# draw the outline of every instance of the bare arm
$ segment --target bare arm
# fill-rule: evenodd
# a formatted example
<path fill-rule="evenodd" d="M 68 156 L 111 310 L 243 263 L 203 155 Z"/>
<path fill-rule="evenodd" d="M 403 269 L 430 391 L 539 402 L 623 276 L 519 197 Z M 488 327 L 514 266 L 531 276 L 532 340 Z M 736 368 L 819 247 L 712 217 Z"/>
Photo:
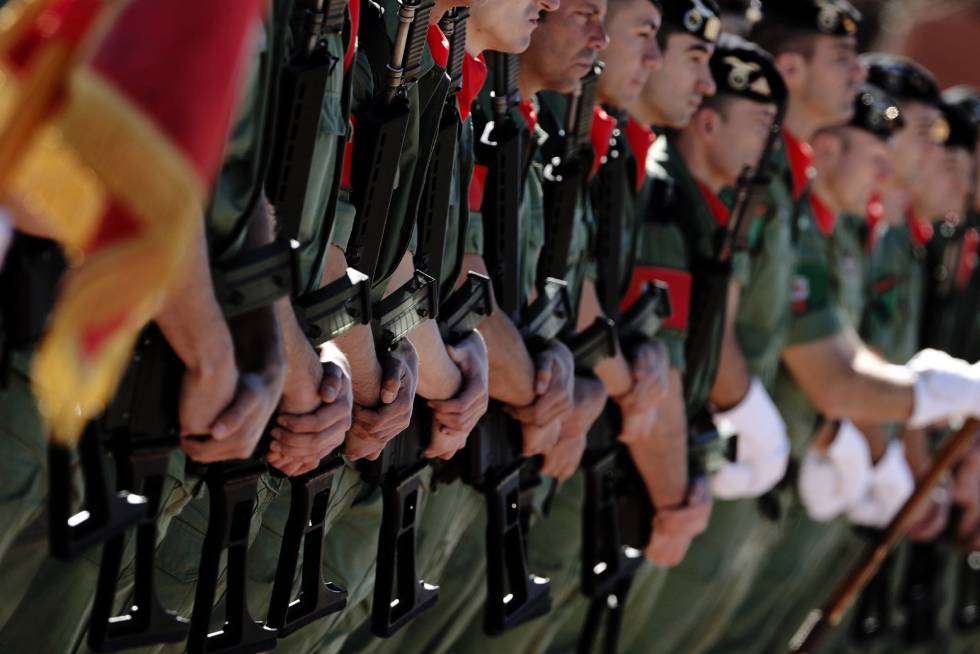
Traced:
<path fill-rule="evenodd" d="M 594 372 L 604 385 L 609 396 L 614 397 L 628 393 L 633 384 L 630 366 L 621 351 L 617 351 L 616 356 L 604 360 L 595 367 Z M 604 316 L 593 281 L 586 278 L 582 286 L 577 331 L 589 327 L 597 318 Z"/>
<path fill-rule="evenodd" d="M 671 368 L 668 377 L 668 391 L 660 406 L 660 419 L 657 423 L 652 437 L 628 443 L 631 455 L 646 486 L 655 507 L 670 508 L 682 505 L 686 501 L 688 490 L 687 430 L 683 393 L 683 385 L 680 371 Z"/>
<path fill-rule="evenodd" d="M 369 325 L 359 325 L 337 338 L 334 342 L 347 358 L 351 373 L 353 388 L 354 400 L 358 405 L 374 407 L 380 403 L 382 371 L 374 345 L 373 336 Z M 346 274 L 347 265 L 344 251 L 335 245 L 331 245 L 324 270 L 322 282 L 323 287 Z"/>
<path fill-rule="evenodd" d="M 516 327 L 511 321 L 497 306 L 494 299 L 494 313 L 482 322 L 478 330 L 483 337 L 488 351 L 490 396 L 495 399 L 511 406 L 526 406 L 534 402 L 535 366 Z M 472 271 L 486 275 L 488 271 L 482 257 L 474 254 L 465 254 L 461 270 Z"/>
<path fill-rule="evenodd" d="M 435 321 L 430 319 L 418 326 L 408 336 L 419 355 L 419 377 L 417 393 L 428 400 L 444 400 L 454 396 L 459 390 L 462 383 L 462 378 L 456 365 L 449 357 Z M 389 281 L 387 292 L 392 292 L 411 279 L 415 269 L 413 256 L 407 251 Z"/>
<path fill-rule="evenodd" d="M 783 351 L 782 360 L 813 405 L 822 413 L 831 418 L 846 418 L 858 423 L 906 422 L 912 414 L 914 399 L 913 388 L 914 376 L 908 369 L 885 362 L 869 351 L 852 330 L 846 330 L 829 338 L 806 344 L 790 346 Z"/>
<path fill-rule="evenodd" d="M 734 280 L 728 287 L 726 318 L 717 376 L 710 395 L 710 402 L 720 410 L 728 410 L 738 405 L 745 397 L 750 387 L 751 377 L 748 366 L 737 339 L 735 326 L 741 290 L 740 286 Z"/>

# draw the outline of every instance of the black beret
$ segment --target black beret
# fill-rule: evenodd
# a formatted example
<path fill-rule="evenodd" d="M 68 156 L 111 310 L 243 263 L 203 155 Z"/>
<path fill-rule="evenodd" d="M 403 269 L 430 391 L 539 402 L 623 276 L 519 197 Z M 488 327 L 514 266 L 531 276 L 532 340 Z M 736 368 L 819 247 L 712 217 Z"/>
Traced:
<path fill-rule="evenodd" d="M 763 103 L 773 103 L 780 107 L 787 99 L 788 91 L 782 76 L 777 68 L 771 55 L 755 44 L 732 34 L 725 33 L 719 39 L 711 59 L 710 64 L 718 95 L 726 94 L 741 97 Z"/>
<path fill-rule="evenodd" d="M 977 127 L 968 111 L 961 106 L 941 101 L 939 105 L 942 117 L 946 124 L 942 134 L 945 138 L 941 139 L 943 146 L 947 148 L 963 148 L 972 153 L 976 148 L 978 138 Z"/>
<path fill-rule="evenodd" d="M 897 103 L 894 99 L 878 87 L 866 83 L 861 88 L 855 100 L 853 116 L 847 126 L 866 131 L 882 139 L 888 139 L 897 131 L 904 127 L 904 121 Z"/>
<path fill-rule="evenodd" d="M 980 90 L 970 86 L 960 85 L 943 91 L 942 96 L 943 102 L 956 106 L 967 113 L 974 125 L 980 129 Z"/>
<path fill-rule="evenodd" d="M 715 0 L 660 0 L 663 12 L 663 22 L 706 41 L 713 42 L 717 41 L 722 29 L 720 10 Z"/>
<path fill-rule="evenodd" d="M 862 19 L 861 13 L 846 0 L 768 0 L 763 6 L 763 21 L 772 19 L 800 29 L 836 36 L 845 36 L 856 35 Z"/>
<path fill-rule="evenodd" d="M 938 85 L 933 75 L 926 68 L 907 58 L 891 54 L 877 53 L 863 54 L 861 59 L 868 72 L 868 82 L 877 86 L 899 101 L 917 101 L 938 106 L 940 94 Z"/>

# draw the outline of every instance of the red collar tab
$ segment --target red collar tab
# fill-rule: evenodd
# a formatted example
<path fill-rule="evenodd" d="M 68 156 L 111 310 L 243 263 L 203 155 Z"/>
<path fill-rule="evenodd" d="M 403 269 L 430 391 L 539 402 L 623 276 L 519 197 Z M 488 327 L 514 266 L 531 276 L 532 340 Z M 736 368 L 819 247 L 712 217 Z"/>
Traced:
<path fill-rule="evenodd" d="M 473 57 L 465 52 L 463 61 L 462 80 L 462 89 L 456 94 L 461 120 L 465 121 L 470 115 L 473 102 L 482 90 L 487 78 L 487 67 L 482 53 L 477 57 Z"/>
<path fill-rule="evenodd" d="M 357 37 L 359 25 L 360 4 L 360 0 L 349 0 L 348 5 L 348 9 L 351 29 L 350 32 L 350 39 L 344 57 L 344 71 L 347 72 L 351 67 L 357 48 Z"/>
<path fill-rule="evenodd" d="M 795 200 L 799 198 L 815 174 L 813 166 L 813 152 L 811 147 L 808 143 L 797 138 L 787 130 L 783 129 L 783 134 L 793 180 L 793 196 Z"/>
<path fill-rule="evenodd" d="M 479 164 L 475 164 L 473 170 L 468 191 L 468 202 L 470 211 L 475 212 L 480 212 L 482 208 L 483 199 L 488 170 L 486 166 Z"/>
<path fill-rule="evenodd" d="M 696 184 L 704 197 L 717 224 L 722 227 L 727 227 L 730 217 L 730 213 L 728 208 L 710 188 L 699 180 L 695 180 Z"/>
<path fill-rule="evenodd" d="M 978 264 L 978 248 L 980 248 L 980 234 L 975 228 L 968 228 L 963 235 L 963 243 L 956 273 L 956 284 L 958 288 L 965 289 L 968 285 Z"/>
<path fill-rule="evenodd" d="M 590 177 L 594 176 L 597 172 L 601 164 L 602 160 L 608 153 L 611 143 L 613 133 L 617 124 L 617 120 L 604 111 L 600 106 L 594 108 L 591 132 L 591 141 L 594 152 L 594 158 L 592 168 L 590 173 Z"/>
<path fill-rule="evenodd" d="M 672 315 L 663 322 L 665 327 L 682 331 L 688 328 L 693 280 L 691 273 L 683 270 L 639 265 L 634 268 L 628 291 L 622 301 L 621 308 L 624 312 L 637 301 L 649 282 L 659 282 L 667 287 Z"/>
<path fill-rule="evenodd" d="M 444 69 L 447 67 L 450 47 L 448 39 L 437 24 L 430 24 L 428 28 L 427 40 L 430 52 L 436 65 L 440 68 Z"/>
<path fill-rule="evenodd" d="M 636 187 L 637 193 L 642 188 L 646 175 L 646 162 L 647 154 L 657 138 L 655 133 L 650 128 L 639 123 L 632 118 L 629 118 L 626 128 L 626 137 L 636 161 Z"/>
<path fill-rule="evenodd" d="M 865 245 L 866 252 L 872 252 L 883 230 L 885 209 L 879 193 L 874 193 L 868 203 L 866 214 L 866 221 L 868 228 L 868 236 Z"/>
<path fill-rule="evenodd" d="M 533 134 L 536 128 L 538 121 L 538 116 L 533 101 L 530 99 L 520 101 L 518 108 L 526 123 L 529 132 Z"/>
<path fill-rule="evenodd" d="M 824 236 L 829 236 L 833 233 L 837 218 L 837 214 L 822 201 L 815 192 L 811 192 L 809 198 L 810 203 L 814 216 L 817 227 Z"/>
<path fill-rule="evenodd" d="M 909 231 L 914 244 L 919 247 L 923 247 L 932 239 L 933 233 L 932 225 L 927 222 L 920 220 L 914 209 L 910 208 L 907 213 L 907 222 Z"/>

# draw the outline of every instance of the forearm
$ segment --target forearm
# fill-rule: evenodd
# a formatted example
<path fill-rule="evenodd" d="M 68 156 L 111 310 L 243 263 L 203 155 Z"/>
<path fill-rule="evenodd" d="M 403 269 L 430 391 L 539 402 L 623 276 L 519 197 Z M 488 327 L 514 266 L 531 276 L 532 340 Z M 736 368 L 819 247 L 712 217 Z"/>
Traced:
<path fill-rule="evenodd" d="M 491 398 L 512 406 L 526 406 L 535 400 L 534 388 L 535 366 L 517 329 L 511 321 L 498 310 L 481 323 L 479 330 L 485 341 L 488 352 L 489 374 L 489 391 Z"/>
<path fill-rule="evenodd" d="M 418 353 L 420 365 L 417 393 L 428 400 L 444 400 L 453 397 L 460 391 L 463 380 L 458 367 L 449 357 L 436 322 L 428 319 L 410 333 L 409 338 Z"/>
<path fill-rule="evenodd" d="M 913 412 L 915 375 L 907 368 L 886 363 L 869 351 L 852 332 L 842 332 L 832 337 L 812 343 L 790 346 L 783 353 L 783 361 L 814 407 L 828 417 L 849 419 L 853 422 L 877 424 L 892 422 L 906 422 Z"/>
<path fill-rule="evenodd" d="M 351 375 L 354 401 L 361 406 L 374 407 L 380 402 L 380 390 L 382 379 L 382 369 L 379 363 L 370 326 L 366 325 L 358 325 L 334 340 L 334 344 L 346 358 Z M 321 282 L 325 286 L 345 275 L 347 267 L 345 254 L 339 247 L 331 245 Z"/>
<path fill-rule="evenodd" d="M 594 372 L 604 386 L 610 397 L 618 397 L 629 392 L 632 387 L 633 383 L 630 365 L 620 350 L 615 356 L 604 360 L 594 367 Z"/>
<path fill-rule="evenodd" d="M 903 440 L 905 448 L 906 458 L 913 473 L 916 479 L 920 479 L 927 474 L 930 468 L 932 460 L 932 455 L 927 431 L 908 429 L 903 435 Z"/>
<path fill-rule="evenodd" d="M 889 440 L 889 430 L 887 426 L 879 423 L 862 423 L 855 425 L 865 438 L 868 443 L 872 461 L 876 463 L 883 457 L 887 449 Z"/>
<path fill-rule="evenodd" d="M 204 230 L 201 222 L 188 254 L 184 277 L 175 285 L 154 320 L 167 341 L 187 368 L 204 372 L 220 363 L 214 360 L 213 353 L 230 351 L 232 340 L 228 325 L 219 306 L 213 289 Z"/>
<path fill-rule="evenodd" d="M 675 507 L 684 503 L 688 488 L 687 431 L 680 372 L 672 369 L 669 376 L 669 390 L 661 409 L 661 416 L 651 437 L 628 445 L 631 456 L 642 478 L 655 507 Z"/>
<path fill-rule="evenodd" d="M 726 319 L 719 362 L 718 372 L 710 394 L 710 402 L 721 411 L 728 410 L 738 405 L 748 393 L 751 381 L 751 374 L 736 335 L 735 322 L 740 294 L 739 286 L 733 282 L 729 288 Z"/>

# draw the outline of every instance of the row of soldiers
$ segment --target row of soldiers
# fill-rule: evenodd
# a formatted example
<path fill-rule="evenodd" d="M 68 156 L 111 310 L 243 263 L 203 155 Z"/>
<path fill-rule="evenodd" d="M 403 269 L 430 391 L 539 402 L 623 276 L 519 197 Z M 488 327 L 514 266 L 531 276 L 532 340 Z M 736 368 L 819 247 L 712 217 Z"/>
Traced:
<path fill-rule="evenodd" d="M 52 242 L 17 232 L 4 262 L 0 469 L 0 651 L 379 652 L 776 652 L 910 496 L 949 425 L 980 412 L 977 252 L 979 92 L 963 87 L 941 93 L 932 75 L 911 60 L 856 51 L 862 16 L 843 0 L 751 3 L 698 0 L 273 0 L 254 37 L 221 173 L 188 255 L 188 272 L 141 336 L 116 396 L 73 451 L 49 446 L 29 381 L 30 361 L 67 264 Z M 911 646 L 971 652 L 970 629 L 980 625 L 980 447 L 962 461 L 911 533 L 915 541 L 873 583 L 828 651 Z"/>

